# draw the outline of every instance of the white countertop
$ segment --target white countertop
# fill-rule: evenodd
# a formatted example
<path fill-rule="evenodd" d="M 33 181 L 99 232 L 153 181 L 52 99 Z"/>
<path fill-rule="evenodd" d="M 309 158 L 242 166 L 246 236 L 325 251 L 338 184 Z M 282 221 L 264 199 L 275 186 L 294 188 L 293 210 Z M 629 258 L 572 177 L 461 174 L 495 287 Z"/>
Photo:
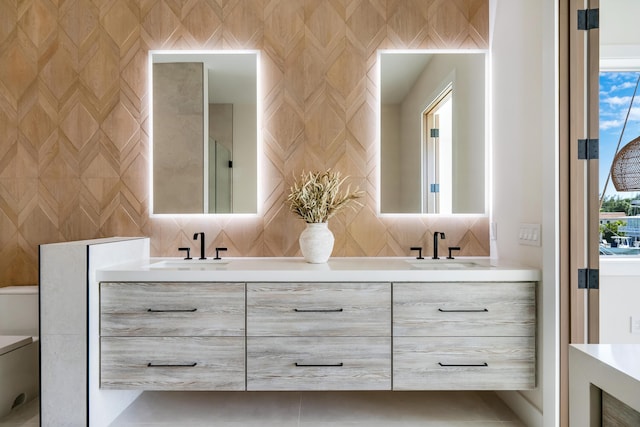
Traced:
<path fill-rule="evenodd" d="M 637 381 L 640 385 L 640 344 L 572 344 L 572 347 L 583 352 L 610 368 L 618 371 Z"/>
<path fill-rule="evenodd" d="M 594 393 L 594 386 L 619 400 L 636 411 L 640 411 L 640 356 L 640 344 L 571 344 L 569 348 L 569 395 L 570 427 L 577 427 L 601 425 L 601 411 L 602 405 L 601 398 L 598 393 Z"/>
<path fill-rule="evenodd" d="M 97 281 L 187 281 L 192 282 L 205 281 L 228 282 L 274 282 L 293 281 L 316 282 L 445 282 L 478 281 L 508 282 L 519 281 L 539 281 L 541 276 L 540 271 L 534 268 L 503 263 L 489 258 L 469 257 L 461 257 L 451 260 L 443 258 L 439 260 L 391 257 L 331 258 L 326 264 L 309 264 L 301 258 L 250 258 L 226 258 L 217 263 L 211 259 L 204 261 L 195 260 L 184 261 L 180 258 L 151 258 L 114 266 L 96 271 Z"/>

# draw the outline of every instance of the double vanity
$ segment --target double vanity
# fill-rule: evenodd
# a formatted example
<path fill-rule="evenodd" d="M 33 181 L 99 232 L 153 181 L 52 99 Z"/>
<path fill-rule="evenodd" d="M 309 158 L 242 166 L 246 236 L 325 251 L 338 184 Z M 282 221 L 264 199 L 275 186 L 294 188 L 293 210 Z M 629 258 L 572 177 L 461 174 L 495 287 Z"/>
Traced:
<path fill-rule="evenodd" d="M 529 276 L 507 278 L 509 270 L 491 267 L 488 260 L 436 260 L 356 258 L 334 259 L 322 265 L 307 264 L 300 259 L 263 259 L 200 260 L 156 260 L 99 271 L 100 293 L 101 388 L 118 389 L 171 390 L 355 390 L 529 389 L 535 386 L 535 277 Z"/>
<path fill-rule="evenodd" d="M 539 279 L 539 270 L 499 264 L 484 258 L 421 260 L 413 258 L 334 258 L 325 264 L 314 265 L 295 258 L 232 258 L 220 260 L 192 260 L 148 258 L 148 239 L 115 240 L 97 244 L 74 242 L 87 247 L 88 323 L 88 400 L 100 401 L 94 412 L 119 407 L 114 417 L 143 390 L 279 391 L 284 390 L 498 390 L 533 389 L 536 384 L 536 283 Z M 55 283 L 56 273 L 47 281 L 47 256 L 70 260 L 62 254 L 72 243 L 41 246 L 44 293 L 58 285 L 68 287 L 72 280 Z M 43 386 L 43 406 L 51 398 Z M 51 356 L 43 344 L 43 361 Z M 141 256 L 122 260 L 131 251 Z M 91 257 L 92 250 L 106 253 Z"/>

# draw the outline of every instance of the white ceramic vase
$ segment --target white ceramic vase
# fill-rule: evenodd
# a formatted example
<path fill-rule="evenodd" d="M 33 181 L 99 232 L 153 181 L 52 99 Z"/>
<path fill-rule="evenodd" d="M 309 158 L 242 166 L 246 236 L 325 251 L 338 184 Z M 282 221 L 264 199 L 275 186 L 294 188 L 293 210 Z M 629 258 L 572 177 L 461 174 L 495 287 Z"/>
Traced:
<path fill-rule="evenodd" d="M 300 248 L 305 260 L 309 263 L 326 263 L 332 253 L 334 242 L 334 238 L 333 234 L 328 228 L 328 224 L 326 223 L 308 223 L 304 231 L 300 234 L 299 241 Z"/>

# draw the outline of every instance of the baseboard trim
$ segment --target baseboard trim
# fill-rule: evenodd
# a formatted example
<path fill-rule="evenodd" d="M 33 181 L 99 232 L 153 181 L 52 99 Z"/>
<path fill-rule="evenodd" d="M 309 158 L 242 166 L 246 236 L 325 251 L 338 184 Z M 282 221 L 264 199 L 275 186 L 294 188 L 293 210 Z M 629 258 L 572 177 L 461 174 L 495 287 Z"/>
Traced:
<path fill-rule="evenodd" d="M 541 411 L 530 402 L 520 393 L 516 391 L 497 391 L 496 394 L 521 420 L 527 427 L 543 427 L 543 415 Z"/>

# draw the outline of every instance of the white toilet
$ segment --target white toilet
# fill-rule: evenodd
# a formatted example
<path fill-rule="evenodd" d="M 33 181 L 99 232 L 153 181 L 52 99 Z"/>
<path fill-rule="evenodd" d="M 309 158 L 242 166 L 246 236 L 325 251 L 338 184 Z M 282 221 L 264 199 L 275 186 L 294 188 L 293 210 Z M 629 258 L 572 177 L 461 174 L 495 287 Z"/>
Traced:
<path fill-rule="evenodd" d="M 0 420 L 13 409 L 29 401 L 38 396 L 39 386 L 38 286 L 11 286 L 0 288 Z"/>

